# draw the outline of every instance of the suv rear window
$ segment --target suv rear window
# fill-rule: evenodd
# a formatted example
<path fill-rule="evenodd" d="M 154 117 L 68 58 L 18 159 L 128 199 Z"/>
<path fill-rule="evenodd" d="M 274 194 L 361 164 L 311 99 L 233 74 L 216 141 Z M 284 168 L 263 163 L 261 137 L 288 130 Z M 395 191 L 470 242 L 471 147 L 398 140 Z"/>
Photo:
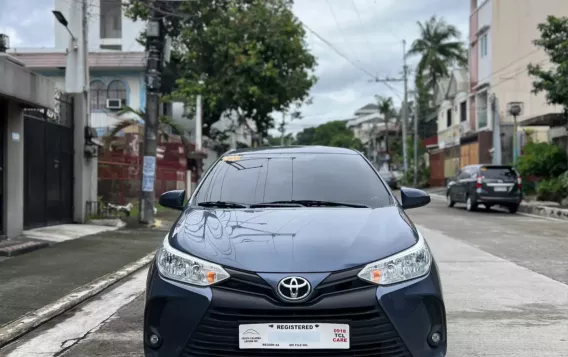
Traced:
<path fill-rule="evenodd" d="M 296 154 L 288 156 L 265 157 L 258 155 L 243 155 L 240 160 L 233 162 L 219 161 L 206 176 L 196 197 L 195 204 L 206 201 L 228 201 L 248 204 L 277 201 L 300 200 L 317 200 L 361 204 L 374 208 L 393 204 L 390 195 L 372 167 L 359 155 L 337 154 Z"/>
<path fill-rule="evenodd" d="M 517 174 L 515 170 L 511 167 L 481 167 L 481 175 L 489 179 L 494 179 L 513 180 L 517 178 Z"/>

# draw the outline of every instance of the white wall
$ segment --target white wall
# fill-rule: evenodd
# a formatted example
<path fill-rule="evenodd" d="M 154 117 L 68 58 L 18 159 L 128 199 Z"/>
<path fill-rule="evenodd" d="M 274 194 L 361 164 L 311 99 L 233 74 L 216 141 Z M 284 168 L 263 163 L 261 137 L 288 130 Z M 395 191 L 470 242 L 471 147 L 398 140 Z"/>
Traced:
<path fill-rule="evenodd" d="M 136 39 L 145 27 L 144 22 L 134 22 L 122 15 L 122 37 L 119 42 L 122 46 L 122 51 L 128 52 L 131 51 L 143 51 L 144 47 L 139 44 Z M 100 37 L 100 0 L 92 0 L 89 9 L 89 49 L 100 49 L 101 42 Z M 63 26 L 57 22 L 54 17 L 55 27 L 55 31 L 54 35 L 55 41 L 55 48 L 67 48 L 69 41 L 69 34 Z M 73 1 L 67 0 L 54 0 L 54 8 L 59 11 L 69 19 L 70 6 Z"/>
<path fill-rule="evenodd" d="M 95 74 L 91 74 L 91 80 L 100 79 L 107 84 L 114 80 L 119 79 L 125 81 L 129 88 L 128 105 L 136 110 L 140 110 L 141 100 L 141 87 L 140 75 L 134 74 L 123 74 L 117 73 L 117 76 L 104 76 L 100 77 Z M 118 120 L 107 114 L 102 112 L 101 112 L 91 114 L 91 126 L 96 128 L 99 127 L 106 127 L 114 125 Z M 53 76 L 55 77 L 50 77 L 55 83 L 56 88 L 64 91 L 65 83 L 64 76 Z"/>
<path fill-rule="evenodd" d="M 482 29 L 485 26 L 489 26 L 489 30 L 483 33 L 487 35 L 487 54 L 484 58 L 481 55 L 482 48 L 481 41 L 483 34 L 479 37 L 477 49 L 478 63 L 478 84 L 489 83 L 491 79 L 492 61 L 493 54 L 492 49 L 492 30 L 491 26 L 492 22 L 492 6 L 491 1 L 486 1 L 478 11 L 478 29 Z"/>

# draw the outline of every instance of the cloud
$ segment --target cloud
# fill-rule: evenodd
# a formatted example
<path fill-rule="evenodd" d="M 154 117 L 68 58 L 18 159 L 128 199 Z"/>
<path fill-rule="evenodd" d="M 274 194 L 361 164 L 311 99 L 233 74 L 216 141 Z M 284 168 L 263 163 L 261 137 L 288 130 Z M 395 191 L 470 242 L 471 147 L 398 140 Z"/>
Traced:
<path fill-rule="evenodd" d="M 360 107 L 373 101 L 376 94 L 392 96 L 396 103 L 401 103 L 402 83 L 389 83 L 394 92 L 384 84 L 369 82 L 371 77 L 368 73 L 381 77 L 400 77 L 402 69 L 402 40 L 406 39 L 408 47 L 418 35 L 417 21 L 423 21 L 435 14 L 461 29 L 464 40 L 468 34 L 469 2 L 453 0 L 295 0 L 294 11 L 299 19 L 331 44 L 350 61 L 339 55 L 328 45 L 309 32 L 307 38 L 309 48 L 318 59 L 317 75 L 319 80 L 312 90 L 313 104 L 302 108 L 303 119 L 291 122 L 286 129 L 293 132 L 334 119 L 348 118 Z M 31 47 L 42 47 L 53 46 L 53 17 L 51 13 L 54 0 L 31 0 L 21 1 L 4 1 L 4 7 L 0 15 L 0 31 L 6 32 L 11 38 L 12 46 Z M 409 67 L 414 67 L 418 58 L 409 59 Z M 282 117 L 277 113 L 276 118 Z"/>
<path fill-rule="evenodd" d="M 2 11 L 0 11 L 0 32 L 3 32 L 10 36 L 11 47 L 49 47 L 53 46 L 53 15 L 51 11 L 53 7 L 53 0 L 28 0 L 22 1 L 10 0 L 2 1 Z"/>

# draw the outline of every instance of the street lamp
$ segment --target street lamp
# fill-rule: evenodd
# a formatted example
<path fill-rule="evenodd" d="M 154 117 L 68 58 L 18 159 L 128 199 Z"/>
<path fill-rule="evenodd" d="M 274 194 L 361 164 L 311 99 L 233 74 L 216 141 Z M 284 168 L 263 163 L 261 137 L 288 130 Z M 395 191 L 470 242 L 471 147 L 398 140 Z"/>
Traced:
<path fill-rule="evenodd" d="M 9 36 L 4 34 L 0 34 L 0 53 L 6 52 L 6 51 L 9 47 Z"/>
<path fill-rule="evenodd" d="M 59 23 L 63 25 L 69 33 L 74 41 L 76 40 L 76 38 L 70 30 L 68 26 L 68 22 L 65 17 L 60 11 L 54 10 L 52 12 L 55 17 Z"/>
<path fill-rule="evenodd" d="M 511 102 L 509 103 L 508 104 L 508 113 L 514 117 L 513 134 L 513 162 L 516 162 L 517 154 L 517 117 L 523 113 L 523 102 Z"/>

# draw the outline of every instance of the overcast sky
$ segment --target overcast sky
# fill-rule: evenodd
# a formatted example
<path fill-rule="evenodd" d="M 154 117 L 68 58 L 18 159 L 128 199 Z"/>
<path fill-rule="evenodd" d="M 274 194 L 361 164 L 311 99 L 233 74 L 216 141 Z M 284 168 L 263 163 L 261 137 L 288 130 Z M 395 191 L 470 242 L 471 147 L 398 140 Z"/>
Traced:
<path fill-rule="evenodd" d="M 418 34 L 417 21 L 423 21 L 434 15 L 441 16 L 462 30 L 462 40 L 467 36 L 469 9 L 469 0 L 295 0 L 294 12 L 304 23 L 358 66 L 380 77 L 399 77 L 402 69 L 402 39 L 410 45 Z M 288 131 L 297 132 L 306 127 L 315 125 L 331 120 L 349 117 L 358 108 L 374 101 L 374 94 L 392 96 L 398 103 L 402 94 L 402 84 L 393 83 L 394 92 L 381 83 L 369 83 L 370 76 L 354 66 L 309 31 L 307 40 L 311 51 L 318 58 L 318 67 L 316 71 L 319 81 L 312 90 L 313 104 L 303 109 L 304 119 L 288 123 Z M 10 35 L 12 47 L 53 47 L 53 19 L 50 12 L 53 8 L 53 0 L 0 0 L 0 31 Z M 409 64 L 413 66 L 416 62 L 411 60 Z"/>

